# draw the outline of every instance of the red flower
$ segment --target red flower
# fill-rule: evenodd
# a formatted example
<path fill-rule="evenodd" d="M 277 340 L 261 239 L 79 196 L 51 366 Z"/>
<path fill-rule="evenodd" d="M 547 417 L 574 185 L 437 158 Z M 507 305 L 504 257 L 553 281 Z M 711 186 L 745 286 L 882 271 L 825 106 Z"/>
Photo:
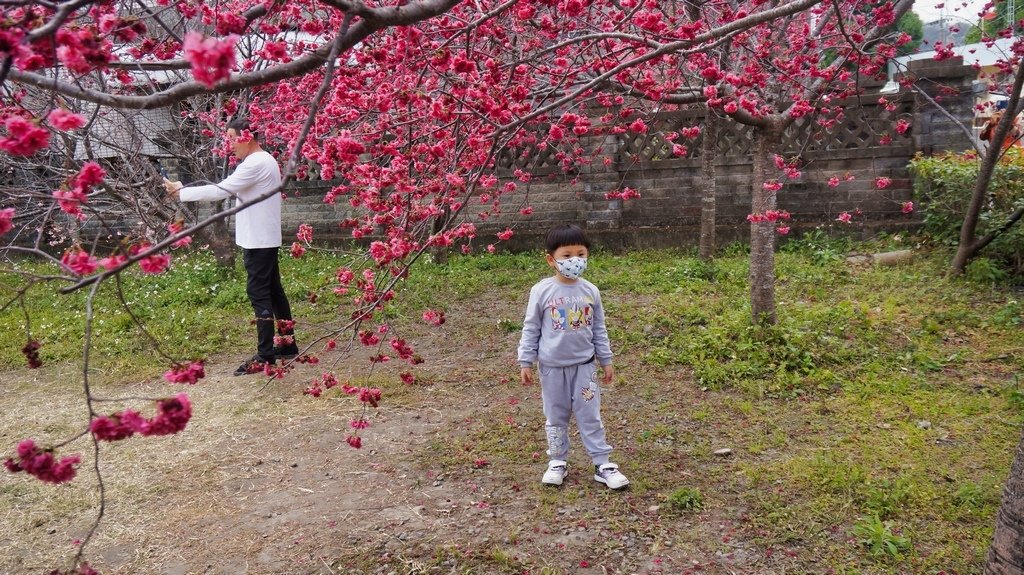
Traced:
<path fill-rule="evenodd" d="M 171 259 L 170 254 L 155 254 L 143 258 L 139 260 L 139 266 L 145 274 L 159 274 L 166 270 L 170 263 Z"/>
<path fill-rule="evenodd" d="M 346 442 L 352 447 L 356 449 L 362 448 L 361 447 L 362 442 L 360 437 L 356 435 L 351 435 L 346 438 Z"/>
<path fill-rule="evenodd" d="M 193 75 L 196 81 L 212 88 L 217 82 L 228 78 L 235 65 L 235 52 L 234 47 L 238 38 L 235 34 L 221 40 L 214 38 L 205 38 L 199 32 L 191 32 L 186 35 L 183 47 L 184 58 L 191 66 Z"/>
<path fill-rule="evenodd" d="M 64 108 L 55 108 L 48 114 L 47 119 L 51 126 L 62 131 L 73 130 L 82 127 L 86 122 L 84 117 L 78 114 L 71 112 Z"/>
<path fill-rule="evenodd" d="M 94 272 L 97 268 L 98 262 L 92 255 L 79 248 L 74 248 L 65 252 L 61 260 L 62 264 L 68 269 L 77 275 L 88 275 Z"/>
<path fill-rule="evenodd" d="M 15 212 L 15 208 L 7 208 L 3 209 L 0 209 L 0 237 L 13 229 L 13 220 Z"/>
<path fill-rule="evenodd" d="M 5 122 L 5 127 L 7 131 L 7 136 L 0 140 L 0 148 L 12 155 L 23 156 L 29 156 L 49 145 L 50 133 L 45 128 L 39 127 L 36 123 L 19 116 L 10 116 Z"/>
<path fill-rule="evenodd" d="M 40 450 L 30 438 L 19 443 L 17 450 L 18 460 L 9 457 L 5 462 L 5 467 L 13 473 L 23 471 L 45 482 L 58 484 L 72 480 L 76 473 L 76 467 L 81 461 L 79 454 L 63 457 L 59 462 L 55 459 L 51 450 Z"/>
<path fill-rule="evenodd" d="M 173 383 L 180 383 L 195 384 L 197 380 L 205 377 L 204 361 L 196 361 L 186 365 L 176 364 L 168 371 L 164 374 L 164 378 Z"/>

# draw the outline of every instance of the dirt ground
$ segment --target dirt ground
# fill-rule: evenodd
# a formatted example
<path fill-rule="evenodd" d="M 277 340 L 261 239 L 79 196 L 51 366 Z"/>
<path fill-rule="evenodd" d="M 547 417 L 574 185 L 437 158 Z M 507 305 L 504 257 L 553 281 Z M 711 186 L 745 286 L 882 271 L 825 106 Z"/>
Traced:
<path fill-rule="evenodd" d="M 614 457 L 633 481 L 632 488 L 616 493 L 593 481 L 590 467 L 575 437 L 571 476 L 559 489 L 539 485 L 545 462 L 539 389 L 520 386 L 513 355 L 519 332 L 496 327 L 494 318 L 517 316 L 517 310 L 496 310 L 486 301 L 452 312 L 442 329 L 405 334 L 427 361 L 418 369 L 420 384 L 403 387 L 394 375 L 408 366 L 386 364 L 373 381 L 390 382 L 357 451 L 344 441 L 351 420 L 359 414 L 359 402 L 335 390 L 316 400 L 300 391 L 340 356 L 328 355 L 320 365 L 300 365 L 283 380 L 268 381 L 260 376 L 232 377 L 236 356 L 214 358 L 208 365 L 208 377 L 189 389 L 195 412 L 186 432 L 166 438 L 136 438 L 102 446 L 102 468 L 107 501 L 104 520 L 85 554 L 103 574 L 255 574 L 572 573 L 577 575 L 679 573 L 723 574 L 825 573 L 812 548 L 759 545 L 737 493 L 748 489 L 733 458 L 712 455 L 714 448 L 736 446 L 725 431 L 699 425 L 685 416 L 699 403 L 702 409 L 721 410 L 723 399 L 696 388 L 685 371 L 649 367 L 628 352 L 617 359 L 619 382 L 605 392 L 603 410 Z M 44 485 L 21 474 L 0 474 L 0 574 L 41 573 L 64 566 L 95 516 L 96 487 L 90 441 L 80 440 L 61 451 L 84 455 L 79 479 L 61 486 Z M 77 366 L 47 366 L 40 370 L 8 372 L 0 390 L 0 444 L 8 451 L 25 436 L 44 444 L 73 436 L 85 415 Z M 156 397 L 183 390 L 156 379 L 113 383 L 100 372 L 90 374 L 100 397 Z M 638 449 L 631 419 L 643 416 L 646 429 L 672 428 L 702 447 L 680 447 L 681 438 L 664 437 L 657 459 L 642 465 L 630 458 Z M 667 494 L 680 485 L 693 484 L 695 472 L 712 484 L 702 511 L 679 514 L 666 505 Z M 365 358 L 355 356 L 335 366 L 340 379 L 365 374 Z M 128 405 L 146 411 L 148 402 L 112 402 L 110 412 Z"/>

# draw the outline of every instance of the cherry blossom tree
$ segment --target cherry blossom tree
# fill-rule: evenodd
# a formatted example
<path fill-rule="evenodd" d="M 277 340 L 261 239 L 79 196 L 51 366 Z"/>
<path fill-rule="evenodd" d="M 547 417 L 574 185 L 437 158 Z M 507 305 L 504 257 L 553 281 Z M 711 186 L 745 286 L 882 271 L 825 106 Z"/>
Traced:
<path fill-rule="evenodd" d="M 894 48 L 879 32 L 909 7 L 909 3 L 798 0 L 705 3 L 626 0 L 401 0 L 379 3 L 344 0 L 250 3 L 235 0 L 214 4 L 192 1 L 144 3 L 78 1 L 55 4 L 41 0 L 8 8 L 0 32 L 0 80 L 3 84 L 2 149 L 13 157 L 36 158 L 52 152 L 55 139 L 89 121 L 73 107 L 87 103 L 99 110 L 155 110 L 171 107 L 204 136 L 215 137 L 227 119 L 244 112 L 282 161 L 285 181 L 278 193 L 288 193 L 290 182 L 314 169 L 321 179 L 339 182 L 324 197 L 325 203 L 348 203 L 350 215 L 339 223 L 366 250 L 339 260 L 328 295 L 348 304 L 334 325 L 308 343 L 301 356 L 312 361 L 322 349 L 349 353 L 363 346 L 375 351 L 368 369 L 392 358 L 415 366 L 423 359 L 381 314 L 420 257 L 434 251 L 488 249 L 513 237 L 517 218 L 530 215 L 529 188 L 533 175 L 527 152 L 550 152 L 571 182 L 588 163 L 611 161 L 608 138 L 648 132 L 651 112 L 704 104 L 720 115 L 758 127 L 760 137 L 754 179 L 752 270 L 754 317 L 774 318 L 772 257 L 777 219 L 770 166 L 790 174 L 798 167 L 773 153 L 786 124 L 819 114 L 823 123 L 842 112 L 829 106 L 833 98 L 854 92 L 856 75 L 876 73 Z M 223 208 L 194 224 L 160 212 L 153 217 L 168 220 L 161 233 L 106 248 L 97 236 L 68 239 L 53 257 L 44 249 L 41 232 L 30 247 L 10 245 L 5 250 L 27 252 L 51 261 L 58 274 L 26 281 L 45 282 L 64 293 L 88 291 L 82 379 L 90 417 L 86 430 L 98 456 L 101 441 L 182 430 L 192 410 L 185 394 L 156 400 L 156 414 L 148 418 L 132 410 L 101 411 L 88 383 L 88 328 L 98 287 L 132 266 L 156 275 L 173 263 L 169 250 L 248 205 Z M 99 216 L 98 201 L 137 202 L 145 185 L 120 186 L 122 196 L 114 196 L 111 173 L 96 161 L 66 162 L 44 213 L 77 219 Z M 77 460 L 25 439 L 7 466 L 48 481 L 71 479 Z M 380 390 L 346 385 L 328 371 L 305 389 L 311 397 L 337 386 L 372 409 L 382 400 Z M 175 361 L 168 356 L 170 383 L 193 384 L 205 375 L 202 363 Z M 297 258 L 316 241 L 311 227 L 301 225 L 290 251 Z M 8 206 L 0 211 L 0 233 L 8 233 L 28 215 Z M 509 223 L 491 238 L 479 238 L 477 224 L 497 220 Z M 357 449 L 369 419 L 361 415 L 345 440 Z M 691 127 L 669 136 L 682 153 L 685 139 L 700 133 Z M 38 344 L 30 335 L 24 351 L 31 366 L 38 364 Z M 435 326 L 444 321 L 443 310 L 425 309 L 422 320 Z M 623 187 L 608 196 L 634 200 L 640 192 Z M 86 574 L 82 544 L 71 569 Z M 268 367 L 267 376 L 283 377 L 288 367 Z M 401 379 L 415 380 L 412 366 Z"/>

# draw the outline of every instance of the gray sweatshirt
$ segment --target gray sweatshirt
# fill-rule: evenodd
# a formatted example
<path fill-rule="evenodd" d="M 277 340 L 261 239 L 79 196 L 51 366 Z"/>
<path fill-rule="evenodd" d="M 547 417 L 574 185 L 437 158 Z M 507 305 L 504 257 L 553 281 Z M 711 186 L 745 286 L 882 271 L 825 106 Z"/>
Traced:
<path fill-rule="evenodd" d="M 584 279 L 579 279 L 572 285 L 563 284 L 552 276 L 535 284 L 531 289 L 518 350 L 518 361 L 522 367 L 532 367 L 537 360 L 546 367 L 568 367 L 585 363 L 595 356 L 602 366 L 610 365 L 613 358 L 598 287 Z"/>

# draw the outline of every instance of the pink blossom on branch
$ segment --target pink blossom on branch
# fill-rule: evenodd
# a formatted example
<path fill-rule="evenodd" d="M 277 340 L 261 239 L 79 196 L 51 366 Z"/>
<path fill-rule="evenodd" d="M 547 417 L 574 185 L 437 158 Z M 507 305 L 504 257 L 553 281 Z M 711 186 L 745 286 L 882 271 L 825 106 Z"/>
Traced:
<path fill-rule="evenodd" d="M 63 457 L 58 462 L 51 451 L 38 448 L 32 439 L 25 439 L 18 444 L 16 452 L 18 460 L 7 458 L 4 465 L 10 472 L 15 473 L 23 471 L 44 482 L 57 484 L 71 481 L 76 475 L 76 466 L 81 462 L 81 457 L 77 454 Z"/>
<path fill-rule="evenodd" d="M 170 264 L 171 258 L 171 254 L 154 254 L 141 258 L 138 262 L 141 270 L 146 274 L 154 275 L 164 272 Z"/>
<path fill-rule="evenodd" d="M 157 413 L 151 418 L 145 419 L 136 411 L 128 409 L 106 416 L 100 416 L 90 421 L 90 430 L 99 440 L 108 441 L 116 441 L 130 437 L 137 433 L 143 436 L 158 436 L 175 434 L 185 429 L 192 415 L 191 404 L 187 395 L 182 393 L 170 398 L 157 401 Z"/>
<path fill-rule="evenodd" d="M 4 123 L 8 135 L 0 140 L 0 149 L 14 156 L 30 156 L 49 145 L 50 132 L 36 123 L 19 116 L 9 116 Z"/>
<path fill-rule="evenodd" d="M 902 203 L 901 212 L 904 214 L 911 214 L 914 210 L 914 203 L 911 201 L 907 201 Z"/>
<path fill-rule="evenodd" d="M 13 229 L 13 219 L 16 212 L 14 208 L 5 208 L 0 210 L 0 237 Z"/>
<path fill-rule="evenodd" d="M 231 35 L 223 39 L 206 38 L 199 32 L 190 32 L 186 35 L 183 47 L 183 57 L 191 66 L 193 77 L 199 82 L 211 88 L 218 82 L 229 77 L 236 63 L 235 46 L 239 36 Z"/>
<path fill-rule="evenodd" d="M 844 223 L 851 223 L 852 216 L 849 212 L 845 212 L 840 213 L 836 219 L 838 221 Z"/>
<path fill-rule="evenodd" d="M 890 186 L 892 182 L 891 178 L 885 177 L 878 177 L 875 182 L 877 189 L 884 189 Z"/>
<path fill-rule="evenodd" d="M 90 254 L 81 249 L 76 247 L 65 252 L 61 260 L 62 265 L 67 269 L 77 275 L 83 276 L 91 274 L 97 269 L 98 261 Z"/>
<path fill-rule="evenodd" d="M 84 117 L 70 111 L 65 108 L 54 108 L 47 116 L 47 120 L 50 125 L 59 130 L 64 131 L 75 130 L 85 125 L 86 121 Z"/>

